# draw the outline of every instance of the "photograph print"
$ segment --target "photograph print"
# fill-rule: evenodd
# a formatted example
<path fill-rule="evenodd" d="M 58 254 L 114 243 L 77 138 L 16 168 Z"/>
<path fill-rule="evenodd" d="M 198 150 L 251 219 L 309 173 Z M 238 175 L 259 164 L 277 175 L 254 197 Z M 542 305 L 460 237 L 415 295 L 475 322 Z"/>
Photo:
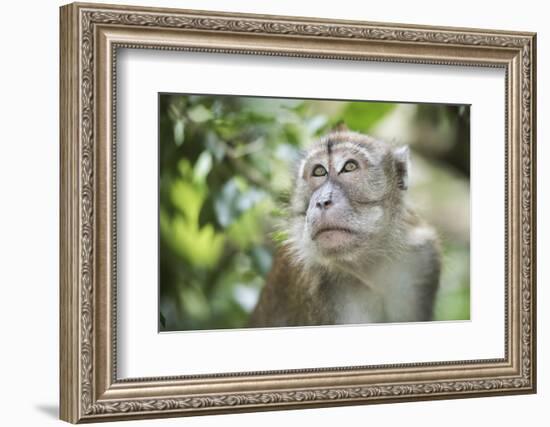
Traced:
<path fill-rule="evenodd" d="M 159 93 L 159 332 L 178 331 L 470 320 L 470 105 L 278 98 L 225 95 Z"/>

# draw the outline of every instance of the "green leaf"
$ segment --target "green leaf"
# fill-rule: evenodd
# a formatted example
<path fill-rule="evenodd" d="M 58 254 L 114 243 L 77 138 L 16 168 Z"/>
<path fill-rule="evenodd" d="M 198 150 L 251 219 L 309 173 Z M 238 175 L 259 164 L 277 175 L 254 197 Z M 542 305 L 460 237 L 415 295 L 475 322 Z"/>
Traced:
<path fill-rule="evenodd" d="M 183 119 L 180 119 L 175 123 L 174 128 L 174 140 L 177 146 L 181 146 L 184 141 L 185 125 Z"/>
<path fill-rule="evenodd" d="M 201 208 L 206 195 L 206 191 L 200 187 L 184 180 L 180 179 L 174 181 L 171 190 L 170 196 L 172 204 L 179 209 L 179 211 L 183 213 L 189 222 L 194 223 L 198 223 L 198 220 Z"/>
<path fill-rule="evenodd" d="M 205 142 L 208 149 L 213 155 L 215 160 L 219 163 L 223 159 L 227 150 L 227 146 L 223 141 L 219 139 L 215 132 L 209 129 L 206 134 Z"/>
<path fill-rule="evenodd" d="M 213 162 L 212 156 L 209 151 L 204 150 L 200 155 L 195 164 L 193 171 L 193 177 L 195 182 L 199 183 L 204 182 L 209 172 L 211 171 Z"/>
<path fill-rule="evenodd" d="M 201 228 L 208 224 L 210 224 L 214 227 L 215 231 L 220 232 L 226 229 L 220 225 L 217 219 L 216 212 L 214 206 L 215 198 L 213 195 L 209 195 L 205 200 L 202 206 L 199 217 L 199 227 Z"/>
<path fill-rule="evenodd" d="M 251 257 L 254 264 L 257 269 L 262 275 L 266 276 L 271 269 L 272 263 L 272 255 L 270 251 L 264 246 L 254 246 L 251 251 Z"/>
<path fill-rule="evenodd" d="M 213 118 L 213 113 L 202 104 L 198 104 L 190 109 L 187 114 L 192 121 L 196 123 L 202 123 L 207 121 Z"/>
<path fill-rule="evenodd" d="M 210 315 L 210 310 L 208 302 L 205 295 L 200 288 L 196 287 L 188 287 L 190 288 L 185 288 L 180 291 L 180 300 L 184 308 L 188 315 L 195 319 L 200 320 L 206 320 Z"/>
<path fill-rule="evenodd" d="M 371 131 L 373 127 L 377 124 L 395 108 L 396 104 L 392 103 L 374 102 L 350 102 L 344 111 L 342 117 L 343 120 L 350 130 L 367 133 Z"/>
<path fill-rule="evenodd" d="M 211 224 L 199 229 L 197 223 L 191 223 L 180 216 L 176 216 L 171 223 L 171 228 L 168 236 L 174 249 L 185 259 L 193 265 L 198 267 L 211 268 L 217 264 L 221 256 L 225 239 L 225 235 L 216 233 Z"/>
<path fill-rule="evenodd" d="M 239 191 L 235 179 L 231 179 L 222 188 L 220 193 L 216 198 L 214 202 L 214 207 L 218 223 L 225 228 L 229 226 L 235 219 L 238 214 L 236 207 L 236 202 Z"/>

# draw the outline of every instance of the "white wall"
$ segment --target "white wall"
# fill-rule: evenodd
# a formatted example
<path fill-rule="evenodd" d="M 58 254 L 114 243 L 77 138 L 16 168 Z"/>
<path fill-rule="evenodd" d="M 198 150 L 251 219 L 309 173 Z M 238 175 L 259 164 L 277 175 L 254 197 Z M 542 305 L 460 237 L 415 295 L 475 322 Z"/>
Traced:
<path fill-rule="evenodd" d="M 4 292 L 0 309 L 2 350 L 0 354 L 0 388 L 3 425 L 43 426 L 57 424 L 58 376 L 58 93 L 58 0 L 7 2 L 2 7 L 2 52 L 0 88 L 1 114 L 0 134 L 0 285 Z M 213 426 L 221 424 L 246 426 L 267 425 L 301 425 L 369 424 L 437 426 L 496 425 L 544 425 L 548 417 L 550 377 L 546 366 L 550 357 L 550 339 L 545 328 L 549 323 L 550 292 L 545 288 L 550 271 L 545 261 L 550 245 L 543 237 L 549 235 L 550 200 L 545 190 L 550 179 L 550 169 L 542 166 L 550 160 L 549 138 L 550 126 L 542 118 L 550 116 L 550 105 L 547 76 L 550 75 L 550 34 L 543 3 L 534 0 L 485 2 L 465 0 L 460 2 L 396 1 L 371 2 L 352 0 L 333 2 L 282 0 L 267 2 L 238 0 L 132 1 L 135 4 L 259 13 L 312 16 L 333 18 L 534 31 L 538 31 L 538 103 L 539 207 L 538 244 L 539 260 L 538 283 L 539 319 L 538 323 L 539 395 L 518 396 L 292 411 L 286 411 L 154 421 L 129 422 L 123 425 L 166 425 Z"/>

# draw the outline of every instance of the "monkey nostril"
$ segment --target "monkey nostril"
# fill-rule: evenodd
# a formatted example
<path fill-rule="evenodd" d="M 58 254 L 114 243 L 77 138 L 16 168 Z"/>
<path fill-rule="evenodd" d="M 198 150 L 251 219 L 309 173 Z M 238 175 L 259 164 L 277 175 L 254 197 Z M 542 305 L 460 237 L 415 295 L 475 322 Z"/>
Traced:
<path fill-rule="evenodd" d="M 329 199 L 328 199 L 321 202 L 317 202 L 316 205 L 319 209 L 326 209 L 332 205 L 332 201 Z"/>

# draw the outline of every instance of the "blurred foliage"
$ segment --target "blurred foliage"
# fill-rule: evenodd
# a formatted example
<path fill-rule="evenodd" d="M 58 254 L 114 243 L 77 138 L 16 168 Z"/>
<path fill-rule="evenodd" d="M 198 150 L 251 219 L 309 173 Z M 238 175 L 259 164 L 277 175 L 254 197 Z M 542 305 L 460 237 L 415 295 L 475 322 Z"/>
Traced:
<path fill-rule="evenodd" d="M 160 331 L 235 328 L 244 327 L 258 297 L 270 268 L 277 242 L 284 240 L 284 234 L 274 231 L 274 221 L 284 216 L 282 209 L 291 185 L 292 167 L 301 149 L 342 121 L 352 130 L 375 134 L 378 127 L 399 110 L 400 104 L 376 102 L 351 102 L 221 96 L 172 95 L 163 93 L 160 97 L 160 149 L 159 153 L 160 185 L 159 193 L 160 203 L 159 221 L 160 235 Z M 444 271 L 444 280 L 450 285 L 442 287 L 436 308 L 437 319 L 469 319 L 469 241 L 456 242 L 443 240 L 445 265 L 453 267 Z M 459 117 L 458 107 L 424 105 L 416 111 L 423 120 L 452 121 Z M 455 165 L 430 149 L 419 145 L 418 151 L 428 164 L 441 161 Z M 448 178 L 449 183 L 459 180 L 468 181 L 467 170 L 458 168 L 464 176 Z M 446 131 L 457 133 L 457 127 L 464 128 L 463 122 Z M 463 141 L 458 137 L 451 148 Z M 447 200 L 454 195 L 446 193 L 443 198 Z"/>

